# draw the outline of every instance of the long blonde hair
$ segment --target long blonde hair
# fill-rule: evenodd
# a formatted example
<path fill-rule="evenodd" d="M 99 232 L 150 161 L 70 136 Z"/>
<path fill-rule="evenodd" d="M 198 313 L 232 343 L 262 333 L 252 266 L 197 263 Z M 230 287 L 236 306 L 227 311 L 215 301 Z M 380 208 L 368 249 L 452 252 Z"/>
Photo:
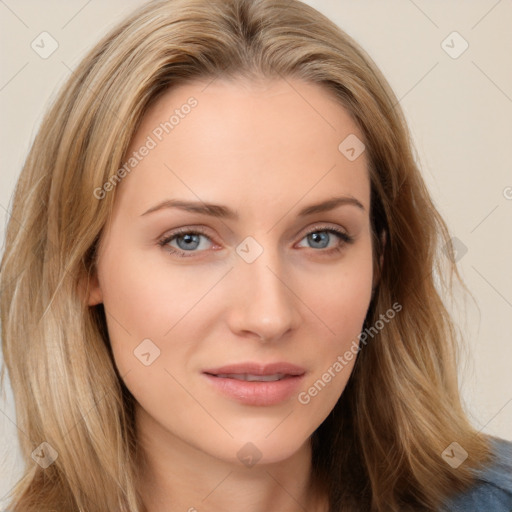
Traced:
<path fill-rule="evenodd" d="M 448 291 L 454 275 L 459 278 L 453 259 L 447 227 L 433 205 L 414 159 L 409 132 L 396 96 L 369 56 L 343 30 L 312 8 L 296 0 L 169 0 L 149 2 L 120 23 L 89 52 L 64 86 L 45 117 L 29 153 L 16 187 L 1 268 L 1 316 L 3 352 L 15 399 L 22 454 L 26 462 L 25 474 L 13 492 L 10 508 L 13 512 L 63 510 L 140 512 L 145 510 L 138 490 L 136 433 L 133 418 L 133 399 L 116 370 L 110 349 L 103 306 L 88 307 L 85 284 L 95 265 L 96 245 L 113 207 L 115 190 L 99 201 L 93 192 L 117 172 L 145 111 L 167 88 L 196 78 L 233 77 L 296 77 L 331 90 L 359 125 L 365 138 L 371 184 L 371 216 L 376 266 L 384 256 L 380 280 L 364 324 L 371 326 L 397 301 L 403 309 L 359 354 L 354 371 L 336 407 L 313 435 L 313 471 L 328 484 L 330 511 L 353 510 L 434 510 L 443 498 L 472 484 L 472 470 L 489 460 L 488 440 L 470 425 L 461 405 L 457 380 L 457 332 L 433 279 L 437 275 Z M 455 470 L 440 455 L 455 440 L 471 455 Z M 59 456 L 46 470 L 32 461 L 31 452 L 45 441 Z"/>

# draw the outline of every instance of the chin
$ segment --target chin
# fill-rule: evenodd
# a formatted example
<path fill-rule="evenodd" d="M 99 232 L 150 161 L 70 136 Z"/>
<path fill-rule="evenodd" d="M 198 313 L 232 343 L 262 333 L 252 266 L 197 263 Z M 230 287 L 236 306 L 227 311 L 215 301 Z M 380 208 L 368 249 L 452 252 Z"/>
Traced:
<path fill-rule="evenodd" d="M 281 463 L 290 459 L 306 448 L 309 442 L 310 436 L 297 431 L 296 425 L 290 425 L 294 428 L 292 433 L 290 426 L 279 431 L 280 427 L 275 428 L 278 425 L 274 425 L 275 430 L 270 435 L 268 430 L 265 434 L 260 433 L 251 435 L 250 430 L 236 436 L 223 446 L 216 444 L 215 446 L 205 447 L 207 451 L 216 457 L 226 461 L 231 464 L 249 467 Z"/>

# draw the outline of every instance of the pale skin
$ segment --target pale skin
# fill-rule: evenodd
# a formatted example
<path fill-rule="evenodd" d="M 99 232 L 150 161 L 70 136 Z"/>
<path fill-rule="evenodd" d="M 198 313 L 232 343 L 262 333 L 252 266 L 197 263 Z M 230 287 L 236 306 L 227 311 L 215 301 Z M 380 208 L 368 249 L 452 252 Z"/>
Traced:
<path fill-rule="evenodd" d="M 204 379 L 204 368 L 249 361 L 292 363 L 306 369 L 300 391 L 308 390 L 350 346 L 361 331 L 376 280 L 372 262 L 372 245 L 369 213 L 370 191 L 366 153 L 351 162 L 337 147 L 351 133 L 364 140 L 360 130 L 344 108 L 323 87 L 289 78 L 285 80 L 191 82 L 169 90 L 147 112 L 133 139 L 128 154 L 140 148 L 155 129 L 192 96 L 199 103 L 156 145 L 117 187 L 113 215 L 102 236 L 96 273 L 90 284 L 89 305 L 104 304 L 115 361 L 121 375 L 137 401 L 136 424 L 145 464 L 141 466 L 141 492 L 148 512 L 237 510 L 242 503 L 246 512 L 327 511 L 326 496 L 321 487 L 312 485 L 310 436 L 329 414 L 345 387 L 356 359 L 351 360 L 307 405 L 299 402 L 296 394 L 272 406 L 246 405 L 219 393 Z M 142 215 L 149 209 L 170 198 L 225 205 L 239 214 L 238 220 L 218 217 L 167 207 Z M 300 217 L 298 211 L 336 196 L 357 199 L 332 209 Z M 160 350 L 160 356 L 146 367 L 133 353 L 145 338 Z M 250 264 L 235 250 L 250 235 L 263 251 Z M 192 244 L 178 236 L 164 246 L 157 243 L 178 228 L 203 228 Z M 261 458 L 249 468 L 237 454 L 248 443 L 257 448 Z M 329 230 L 333 227 L 354 238 L 350 244 Z M 169 247 L 186 253 L 189 258 L 169 254 Z"/>

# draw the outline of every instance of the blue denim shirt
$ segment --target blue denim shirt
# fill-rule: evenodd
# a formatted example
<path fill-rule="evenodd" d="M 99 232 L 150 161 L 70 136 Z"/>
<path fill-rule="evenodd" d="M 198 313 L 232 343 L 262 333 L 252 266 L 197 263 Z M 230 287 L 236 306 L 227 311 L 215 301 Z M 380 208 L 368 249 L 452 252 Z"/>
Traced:
<path fill-rule="evenodd" d="M 453 497 L 443 505 L 442 512 L 512 512 L 512 442 L 494 437 L 490 437 L 491 443 L 495 457 L 492 463 L 486 467 L 477 471 L 477 481 L 470 489 Z"/>

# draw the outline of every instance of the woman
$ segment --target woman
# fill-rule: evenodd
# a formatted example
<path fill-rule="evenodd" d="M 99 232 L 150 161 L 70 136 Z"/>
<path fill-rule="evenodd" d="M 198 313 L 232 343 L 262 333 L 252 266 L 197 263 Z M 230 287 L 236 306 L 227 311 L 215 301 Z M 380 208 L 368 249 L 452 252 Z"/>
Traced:
<path fill-rule="evenodd" d="M 189 510 L 310 511 L 509 510 L 512 502 L 510 443 L 475 432 L 461 407 L 455 368 L 456 331 L 434 284 L 433 271 L 447 288 L 457 271 L 452 259 L 438 258 L 438 247 L 449 245 L 447 228 L 431 201 L 412 154 L 407 127 L 394 94 L 376 66 L 357 44 L 321 14 L 298 1 L 170 0 L 150 2 L 121 23 L 86 56 L 49 111 L 28 156 L 15 193 L 1 273 L 1 314 L 4 357 L 14 391 L 26 473 L 12 494 L 11 511 L 168 511 Z"/>

